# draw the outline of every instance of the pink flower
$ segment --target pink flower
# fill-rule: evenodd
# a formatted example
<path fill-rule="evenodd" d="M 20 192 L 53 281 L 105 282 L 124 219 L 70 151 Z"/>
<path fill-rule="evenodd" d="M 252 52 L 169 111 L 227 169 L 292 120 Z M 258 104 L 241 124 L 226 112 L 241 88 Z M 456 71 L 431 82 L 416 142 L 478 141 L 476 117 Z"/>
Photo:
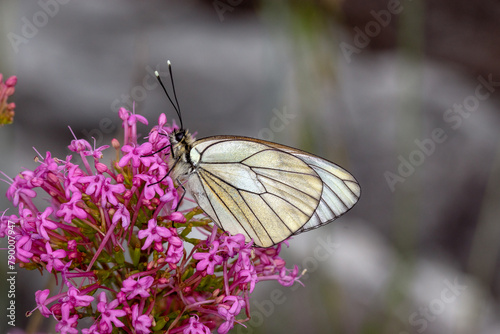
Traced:
<path fill-rule="evenodd" d="M 51 230 L 57 229 L 57 225 L 51 220 L 47 218 L 52 214 L 53 210 L 53 208 L 51 207 L 47 207 L 43 213 L 39 214 L 38 214 L 36 222 L 37 231 L 44 239 L 49 240 L 51 240 L 50 239 L 47 233 L 46 229 Z"/>
<path fill-rule="evenodd" d="M 41 159 L 41 162 L 39 166 L 35 170 L 38 177 L 44 177 L 48 176 L 46 174 L 50 172 L 57 173 L 58 171 L 58 163 L 51 157 L 51 153 L 47 150 L 45 158 Z"/>
<path fill-rule="evenodd" d="M 20 203 L 19 206 L 19 210 L 21 218 L 20 221 L 20 225 L 24 232 L 29 233 L 35 233 L 36 231 L 36 226 L 37 214 L 34 214 L 32 210 L 28 208 L 24 208 L 24 203 Z"/>
<path fill-rule="evenodd" d="M 101 203 L 102 207 L 106 207 L 106 203 L 110 202 L 113 206 L 118 204 L 118 201 L 114 194 L 122 194 L 124 193 L 126 189 L 124 185 L 122 184 L 111 184 L 111 180 L 108 178 L 106 178 L 102 186 Z"/>
<path fill-rule="evenodd" d="M 151 156 L 144 156 L 151 153 L 152 153 L 152 147 L 151 143 L 147 142 L 139 146 L 125 145 L 122 147 L 122 151 L 126 153 L 120 160 L 118 164 L 121 168 L 125 166 L 132 160 L 132 167 L 138 168 L 142 164 L 145 166 L 150 166 L 154 162 L 155 158 Z"/>
<path fill-rule="evenodd" d="M 109 145 L 104 145 L 100 147 L 96 148 L 95 147 L 95 137 L 94 139 L 94 149 L 89 152 L 94 158 L 96 160 L 102 159 L 103 158 L 103 154 L 102 151 L 110 147 Z"/>
<path fill-rule="evenodd" d="M 226 249 L 228 254 L 228 256 L 232 257 L 239 252 L 239 250 L 245 246 L 245 236 L 242 234 L 238 234 L 233 236 L 223 235 L 220 237 L 221 243 L 220 248 L 222 249 Z"/>
<path fill-rule="evenodd" d="M 9 225 L 14 224 L 19 224 L 20 219 L 16 216 L 15 215 L 5 216 L 5 212 L 8 210 L 4 210 L 6 211 L 3 211 L 1 216 L 0 219 L 0 238 L 3 238 L 10 234 L 10 229 Z"/>
<path fill-rule="evenodd" d="M 105 180 L 105 177 L 101 174 L 97 174 L 99 175 L 85 176 L 79 177 L 78 182 L 81 183 L 88 183 L 88 185 L 85 191 L 86 195 L 92 195 L 96 198 L 99 198 L 103 184 Z"/>
<path fill-rule="evenodd" d="M 244 248 L 239 251 L 239 255 L 233 267 L 236 272 L 238 272 L 242 270 L 253 268 L 253 263 L 251 258 L 252 256 L 252 249 L 248 248 Z"/>
<path fill-rule="evenodd" d="M 107 298 L 105 292 L 101 292 L 99 296 L 99 302 L 97 306 L 98 311 L 101 312 L 101 317 L 100 324 L 101 328 L 106 328 L 112 329 L 113 324 L 117 327 L 122 327 L 125 325 L 117 317 L 122 317 L 126 315 L 126 312 L 122 310 L 118 310 L 115 308 L 119 305 L 119 301 L 115 299 L 109 303 L 107 303 Z"/>
<path fill-rule="evenodd" d="M 171 233 L 171 236 L 167 238 L 169 244 L 165 260 L 166 262 L 174 264 L 178 263 L 181 259 L 184 253 L 184 245 L 181 238 L 177 235 L 176 229 L 172 228 L 170 229 Z"/>
<path fill-rule="evenodd" d="M 176 211 L 180 198 L 172 178 L 168 177 L 170 153 L 168 136 L 176 126 L 167 126 L 165 116 L 160 116 L 158 123 L 151 131 L 145 144 L 138 144 L 137 122 L 145 122 L 143 118 L 124 109 L 120 111 L 125 135 L 123 148 L 116 139 L 112 141 L 116 156 L 109 165 L 99 161 L 107 145 L 92 149 L 89 143 L 75 138 L 70 146 L 81 158 L 79 164 L 72 164 L 72 154 L 64 160 L 52 157 L 50 152 L 38 160 L 40 164 L 33 170 L 24 170 L 12 179 L 6 196 L 17 206 L 17 214 L 7 216 L 3 212 L 0 218 L 0 237 L 9 237 L 9 244 L 15 244 L 15 259 L 11 254 L 9 261 L 23 262 L 23 267 L 55 275 L 57 285 L 51 298 L 49 290 L 38 291 L 35 295 L 38 310 L 46 317 L 53 315 L 58 321 L 56 328 L 59 333 L 75 334 L 79 320 L 90 316 L 92 323 L 89 328 L 81 330 L 83 334 L 106 334 L 124 331 L 139 334 L 150 334 L 153 330 L 161 332 L 208 334 L 211 330 L 226 333 L 237 323 L 246 322 L 247 318 L 237 319 L 244 307 L 247 314 L 251 314 L 248 301 L 257 284 L 265 280 L 274 280 L 286 286 L 299 282 L 298 266 L 287 270 L 284 260 L 279 256 L 281 245 L 264 249 L 252 247 L 241 234 L 233 236 L 222 232 L 206 217 L 200 217 L 198 208 Z M 152 152 L 153 148 L 160 151 L 151 156 L 143 156 Z M 89 156 L 94 157 L 94 165 L 89 164 Z M 91 303 L 96 295 L 98 303 Z"/>
<path fill-rule="evenodd" d="M 249 269 L 244 269 L 236 273 L 236 276 L 238 284 L 249 284 L 249 292 L 252 293 L 258 280 L 258 276 L 256 272 L 254 267 L 253 266 Z"/>
<path fill-rule="evenodd" d="M 84 183 L 88 183 L 85 193 L 88 195 L 92 195 L 96 198 L 100 198 L 102 207 L 105 207 L 108 202 L 114 205 L 118 204 L 115 194 L 123 194 L 126 189 L 124 185 L 120 183 L 118 184 L 112 184 L 110 179 L 101 174 L 93 176 L 84 176 L 79 178 L 77 182 Z"/>
<path fill-rule="evenodd" d="M 142 123 L 147 125 L 148 123 L 147 119 L 144 117 L 140 115 L 134 113 L 134 114 L 124 108 L 120 108 L 119 111 L 119 117 L 124 121 L 130 126 L 135 125 L 138 121 Z"/>
<path fill-rule="evenodd" d="M 199 261 L 196 266 L 197 271 L 205 271 L 210 275 L 214 274 L 215 270 L 215 266 L 220 265 L 223 259 L 222 256 L 216 254 L 219 250 L 219 241 L 214 241 L 210 246 L 209 252 L 207 253 L 198 252 L 193 254 L 193 258 Z"/>
<path fill-rule="evenodd" d="M 29 264 L 29 260 L 35 255 L 31 252 L 32 241 L 29 235 L 23 235 L 16 243 L 16 257 L 21 261 Z"/>
<path fill-rule="evenodd" d="M 57 324 L 55 328 L 59 333 L 64 334 L 77 334 L 79 330 L 75 328 L 77 324 L 78 316 L 78 315 L 74 314 L 76 315 L 71 316 L 70 311 L 70 306 L 67 304 L 63 304 L 63 305 L 61 309 L 61 319 Z"/>
<path fill-rule="evenodd" d="M 202 323 L 199 322 L 199 317 L 196 315 L 189 317 L 189 323 L 187 327 L 183 330 L 183 334 L 210 334 L 211 332 L 209 328 Z"/>
<path fill-rule="evenodd" d="M 67 147 L 72 151 L 78 153 L 82 152 L 84 156 L 89 155 L 87 152 L 91 150 L 92 148 L 90 144 L 87 140 L 81 139 L 76 139 L 71 141 L 71 144 Z"/>
<path fill-rule="evenodd" d="M 56 213 L 56 217 L 62 217 L 64 216 L 63 220 L 68 223 L 71 223 L 71 220 L 75 217 L 81 219 L 87 218 L 87 212 L 77 205 L 81 201 L 82 197 L 81 193 L 75 191 L 69 201 L 61 204 L 60 209 Z"/>
<path fill-rule="evenodd" d="M 165 203 L 171 202 L 171 206 L 169 207 L 173 210 L 176 210 L 178 205 L 179 197 L 178 193 L 175 187 L 174 186 L 172 179 L 169 177 L 164 177 L 161 183 L 163 184 L 167 184 L 168 185 L 168 189 L 169 190 L 165 191 L 164 195 L 160 197 L 160 201 L 163 202 L 167 202 Z"/>
<path fill-rule="evenodd" d="M 37 174 L 32 171 L 26 170 L 27 171 L 23 171 L 20 173 L 26 182 L 26 185 L 30 188 L 34 188 L 42 186 L 44 181 L 42 177 L 41 179 Z"/>
<path fill-rule="evenodd" d="M 149 200 L 153 198 L 157 195 L 162 196 L 164 193 L 163 189 L 160 186 L 156 177 L 149 175 L 140 174 L 136 174 L 135 177 L 136 179 L 140 179 L 146 182 L 146 186 L 145 184 L 143 191 L 144 193 L 144 197 Z"/>
<path fill-rule="evenodd" d="M 234 325 L 235 317 L 240 313 L 241 309 L 245 306 L 245 302 L 242 297 L 238 296 L 234 296 L 230 295 L 223 298 L 223 304 L 218 305 L 218 312 L 220 316 L 226 320 L 219 328 L 218 331 L 219 334 L 223 334 L 227 333 L 231 329 L 232 329 Z"/>
<path fill-rule="evenodd" d="M 17 76 L 12 76 L 5 81 L 5 84 L 3 81 L 3 76 L 0 72 L 0 125 L 9 124 L 13 122 L 15 103 L 8 103 L 7 99 L 14 94 L 15 90 L 15 86 L 17 83 Z"/>
<path fill-rule="evenodd" d="M 66 257 L 66 253 L 65 251 L 61 249 L 54 251 L 52 249 L 49 242 L 45 243 L 46 252 L 45 254 L 41 254 L 41 257 L 40 255 L 41 260 L 47 263 L 46 268 L 50 273 L 54 267 L 56 271 L 61 269 L 64 267 L 64 263 L 60 260 Z"/>
<path fill-rule="evenodd" d="M 141 297 L 145 298 L 150 296 L 149 288 L 150 288 L 154 281 L 154 278 L 150 276 L 146 276 L 137 280 L 130 278 L 126 279 L 123 283 L 123 287 L 122 287 L 121 291 L 125 293 L 129 293 L 127 299 L 132 299 L 138 295 Z"/>
<path fill-rule="evenodd" d="M 166 227 L 162 227 L 157 225 L 156 219 L 153 218 L 149 220 L 148 224 L 148 228 L 145 230 L 139 230 L 138 235 L 139 239 L 147 238 L 142 248 L 143 250 L 147 248 L 151 245 L 153 241 L 160 244 L 165 237 L 165 239 L 171 236 L 171 232 Z"/>
<path fill-rule="evenodd" d="M 87 295 L 81 295 L 79 290 L 72 286 L 72 287 L 69 288 L 67 292 L 67 296 L 62 299 L 63 302 L 68 303 L 74 308 L 81 307 L 85 307 L 89 305 L 94 299 L 94 297 Z"/>
<path fill-rule="evenodd" d="M 121 221 L 121 224 L 123 228 L 127 228 L 130 224 L 130 213 L 122 203 L 118 203 L 118 208 L 114 214 L 112 220 L 113 224 L 117 224 L 117 222 Z"/>
<path fill-rule="evenodd" d="M 132 113 L 124 108 L 120 108 L 118 113 L 120 118 L 123 120 L 122 125 L 124 129 L 124 144 L 132 143 L 137 144 L 137 132 L 136 130 L 138 121 L 144 124 L 148 124 L 147 119 L 142 116 L 135 114 L 135 111 Z M 135 102 L 134 105 L 135 108 Z"/>
<path fill-rule="evenodd" d="M 48 297 L 50 293 L 50 289 L 47 289 L 43 290 L 39 290 L 35 292 L 35 299 L 38 306 L 37 307 L 43 316 L 47 317 L 47 318 L 52 314 L 48 308 L 46 304 L 47 297 Z"/>
<path fill-rule="evenodd" d="M 78 182 L 80 177 L 84 175 L 82 170 L 79 167 L 79 166 L 71 163 L 67 163 L 65 167 L 68 171 L 67 175 L 64 182 L 65 188 L 65 194 L 66 198 L 70 198 L 71 196 L 70 192 L 71 193 L 80 193 L 80 187 L 78 187 L 79 183 Z"/>
<path fill-rule="evenodd" d="M 167 175 L 168 171 L 168 167 L 165 163 L 164 159 L 163 159 L 157 154 L 152 157 L 155 159 L 153 163 L 149 166 L 149 170 L 150 174 L 155 175 L 156 175 L 156 178 L 161 180 L 162 179 Z M 162 183 L 166 183 L 163 180 Z"/>
<path fill-rule="evenodd" d="M 143 314 L 139 316 L 139 307 L 136 303 L 132 307 L 132 323 L 135 330 L 137 334 L 147 334 L 151 332 L 152 331 L 148 328 L 151 328 L 152 325 L 152 321 L 150 317 L 145 314 Z"/>
<path fill-rule="evenodd" d="M 31 188 L 24 179 L 19 176 L 14 177 L 14 181 L 9 188 L 6 194 L 7 198 L 12 201 L 13 205 L 16 206 L 19 204 L 20 199 L 24 196 L 29 197 L 27 198 L 32 198 L 36 197 L 36 192 L 33 190 Z"/>
<path fill-rule="evenodd" d="M 298 266 L 295 265 L 293 269 L 294 270 L 289 270 L 286 268 L 282 268 L 279 274 L 278 282 L 284 286 L 292 286 L 297 279 L 298 275 Z"/>

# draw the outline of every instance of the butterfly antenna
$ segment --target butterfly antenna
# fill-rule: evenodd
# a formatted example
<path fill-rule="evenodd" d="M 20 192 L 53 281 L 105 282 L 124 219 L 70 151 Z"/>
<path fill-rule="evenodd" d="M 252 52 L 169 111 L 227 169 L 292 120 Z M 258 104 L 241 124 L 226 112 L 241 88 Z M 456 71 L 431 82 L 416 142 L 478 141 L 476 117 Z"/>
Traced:
<path fill-rule="evenodd" d="M 182 120 L 180 116 L 181 110 L 180 111 L 180 106 L 177 98 L 174 81 L 173 76 L 172 68 L 170 60 L 167 60 L 171 82 L 173 90 L 174 98 L 177 105 L 177 109 L 179 113 L 179 116 L 181 124 L 181 128 L 183 129 L 182 124 Z"/>
<path fill-rule="evenodd" d="M 183 129 L 183 124 L 181 115 L 180 110 L 178 106 L 177 98 L 175 95 L 175 88 L 174 90 L 174 94 L 177 105 L 174 103 L 167 91 L 164 85 L 158 72 L 159 71 L 154 71 L 155 75 L 162 88 L 166 95 L 169 100 L 174 108 L 177 114 L 181 124 L 181 129 Z M 170 63 L 169 61 L 169 63 L 169 68 L 171 74 Z M 172 83 L 173 85 L 173 81 L 172 79 Z"/>

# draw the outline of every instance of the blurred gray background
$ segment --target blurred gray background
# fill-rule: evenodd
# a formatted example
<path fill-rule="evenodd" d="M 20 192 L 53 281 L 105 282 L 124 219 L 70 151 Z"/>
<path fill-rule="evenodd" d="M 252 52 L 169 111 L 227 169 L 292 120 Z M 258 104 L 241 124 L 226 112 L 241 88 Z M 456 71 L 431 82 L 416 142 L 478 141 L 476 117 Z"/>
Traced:
<path fill-rule="evenodd" d="M 13 177 L 24 168 L 35 168 L 33 145 L 42 155 L 49 149 L 53 155 L 64 159 L 71 136 L 68 126 L 81 138 L 95 137 L 98 145 L 108 144 L 112 138 L 121 138 L 121 125 L 116 110 L 121 106 L 131 108 L 131 100 L 136 100 L 136 110 L 154 124 L 162 111 L 170 121 L 176 119 L 174 111 L 155 82 L 152 71 L 167 72 L 167 58 L 173 65 L 176 88 L 186 126 L 200 138 L 220 134 L 246 135 L 301 148 L 338 163 L 356 176 L 362 187 L 362 199 L 346 216 L 323 228 L 295 237 L 283 254 L 289 264 L 309 269 L 301 286 L 285 288 L 276 283 L 261 283 L 251 299 L 252 319 L 245 328 L 237 325 L 231 333 L 370 333 L 397 334 L 420 333 L 499 333 L 500 163 L 499 149 L 500 103 L 500 4 L 493 0 L 465 1 L 358 0 L 276 1 L 225 0 L 215 1 L 71 1 L 67 0 L 0 1 L 0 73 L 19 76 L 13 101 L 17 104 L 14 124 L 0 128 L 0 170 Z M 48 277 L 18 270 L 17 325 L 22 329 L 37 329 L 37 316 L 27 319 L 22 314 L 35 307 L 34 292 L 46 286 Z M 5 309 L 6 256 L 1 261 L 0 308 Z M 51 324 L 42 323 L 37 330 L 50 333 Z M 2 194 L 0 209 L 12 207 Z M 4 320 L 0 322 L 0 333 L 7 330 Z M 0 185 L 3 195 L 8 185 Z M 146 135 L 148 126 L 139 129 Z"/>

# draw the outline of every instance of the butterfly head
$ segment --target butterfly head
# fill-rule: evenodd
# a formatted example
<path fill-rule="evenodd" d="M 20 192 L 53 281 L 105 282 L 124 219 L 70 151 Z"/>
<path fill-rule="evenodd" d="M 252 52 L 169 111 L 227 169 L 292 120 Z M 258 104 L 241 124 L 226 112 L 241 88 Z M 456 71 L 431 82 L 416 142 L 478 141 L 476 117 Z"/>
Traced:
<path fill-rule="evenodd" d="M 185 129 L 175 129 L 170 135 L 170 143 L 172 147 L 173 158 L 176 159 L 181 158 L 185 161 L 187 161 L 188 157 L 187 155 L 190 151 L 194 142 L 195 141 L 190 133 Z"/>
<path fill-rule="evenodd" d="M 173 132 L 175 141 L 178 143 L 182 142 L 185 139 L 187 131 L 183 129 L 180 129 Z"/>

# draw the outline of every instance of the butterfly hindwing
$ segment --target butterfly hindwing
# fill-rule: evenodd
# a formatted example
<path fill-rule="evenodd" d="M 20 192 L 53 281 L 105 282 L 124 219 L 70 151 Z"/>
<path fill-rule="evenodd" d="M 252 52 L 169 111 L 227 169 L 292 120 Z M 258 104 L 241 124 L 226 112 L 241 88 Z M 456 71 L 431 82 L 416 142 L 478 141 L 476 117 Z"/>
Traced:
<path fill-rule="evenodd" d="M 315 213 L 311 218 L 302 228 L 295 232 L 295 235 L 321 226 L 331 222 L 345 213 L 356 204 L 360 196 L 360 186 L 354 177 L 342 168 L 331 162 L 312 155 L 306 154 L 300 151 L 292 149 L 297 153 L 294 155 L 301 159 L 313 169 L 317 172 L 323 183 L 323 190 L 320 202 Z"/>

